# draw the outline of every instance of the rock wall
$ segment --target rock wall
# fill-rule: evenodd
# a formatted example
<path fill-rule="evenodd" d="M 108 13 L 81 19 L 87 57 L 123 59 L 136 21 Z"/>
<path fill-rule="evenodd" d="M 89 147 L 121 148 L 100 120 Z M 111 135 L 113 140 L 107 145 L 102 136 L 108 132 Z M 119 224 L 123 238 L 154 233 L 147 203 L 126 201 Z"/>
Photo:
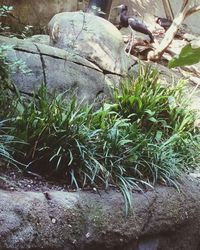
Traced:
<path fill-rule="evenodd" d="M 149 191 L 144 194 L 134 194 L 133 206 L 127 218 L 123 211 L 123 200 L 120 193 L 113 191 L 108 193 L 101 191 L 101 195 L 88 192 L 76 192 L 52 191 L 48 193 L 48 196 L 41 192 L 28 192 L 6 191 L 0 190 L 0 249 L 54 249 L 73 250 L 77 249 L 82 250 L 184 250 L 200 250 L 200 188 L 199 181 L 191 180 L 186 180 L 181 187 L 181 191 L 179 192 L 173 188 L 165 187 L 158 187 L 153 191 Z"/>
<path fill-rule="evenodd" d="M 101 102 L 102 98 L 110 96 L 110 86 L 119 82 L 120 77 L 110 72 L 105 73 L 93 63 L 80 56 L 72 54 L 64 50 L 43 44 L 29 42 L 18 39 L 3 37 L 0 36 L 0 43 L 13 46 L 13 50 L 7 51 L 7 56 L 10 61 L 14 61 L 18 59 L 22 60 L 31 73 L 25 74 L 20 70 L 14 72 L 11 76 L 13 81 L 22 93 L 29 95 L 32 95 L 35 90 L 37 90 L 41 83 L 45 84 L 49 90 L 59 92 L 66 92 L 66 97 L 71 97 L 74 93 L 80 102 L 82 101 L 92 103 L 96 100 Z"/>

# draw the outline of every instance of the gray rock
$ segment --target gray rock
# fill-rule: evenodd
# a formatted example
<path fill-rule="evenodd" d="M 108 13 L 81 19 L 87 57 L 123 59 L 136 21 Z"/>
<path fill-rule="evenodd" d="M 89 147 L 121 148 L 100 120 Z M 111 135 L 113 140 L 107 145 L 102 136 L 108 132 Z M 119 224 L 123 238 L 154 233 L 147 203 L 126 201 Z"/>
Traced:
<path fill-rule="evenodd" d="M 60 92 L 67 91 L 67 95 L 70 96 L 74 93 L 80 102 L 92 102 L 101 95 L 110 96 L 111 94 L 111 89 L 118 83 L 120 79 L 119 75 L 110 73 L 113 77 L 106 78 L 107 74 L 100 69 L 97 65 L 78 55 L 67 51 L 42 44 L 30 42 L 14 38 L 9 38 L 0 36 L 0 43 L 13 46 L 13 50 L 8 50 L 7 54 L 9 59 L 14 62 L 19 59 L 22 60 L 30 71 L 29 73 L 25 73 L 20 70 L 18 70 L 12 74 L 12 80 L 22 92 L 29 94 L 33 93 L 41 83 L 45 83 L 47 87 L 51 90 Z"/>
<path fill-rule="evenodd" d="M 112 95 L 112 89 L 118 85 L 121 77 L 126 75 L 133 61 L 125 55 L 123 39 L 120 32 L 109 22 L 99 17 L 90 14 L 79 12 L 66 12 L 55 15 L 49 23 L 50 35 L 50 42 L 51 46 L 47 45 L 49 42 L 49 36 L 41 35 L 34 36 L 26 39 L 9 38 L 0 36 L 0 44 L 10 45 L 14 48 L 8 51 L 8 59 L 15 64 L 16 60 L 21 60 L 30 71 L 29 73 L 18 70 L 12 73 L 11 78 L 22 93 L 31 95 L 43 82 L 51 91 L 66 92 L 66 97 L 76 95 L 79 102 L 84 102 L 91 103 L 95 101 L 100 105 L 103 99 Z"/>
<path fill-rule="evenodd" d="M 200 212 L 199 208 L 200 204 L 200 184 L 198 180 L 182 180 L 181 192 L 169 187 L 158 187 L 153 191 L 149 191 L 144 194 L 134 194 L 134 200 L 132 209 L 128 217 L 124 217 L 123 206 L 123 200 L 120 193 L 113 191 L 106 193 L 101 190 L 101 197 L 97 194 L 86 192 L 69 192 L 53 191 L 49 192 L 50 199 L 47 199 L 44 193 L 36 192 L 13 192 L 0 190 L 0 249 L 27 249 L 31 248 L 60 249 L 70 250 L 75 249 L 92 249 L 96 250 L 100 249 L 131 250 L 156 250 L 160 249 L 165 250 L 195 250 L 199 249 L 200 243 Z"/>
<path fill-rule="evenodd" d="M 105 72 L 108 72 L 116 74 L 126 74 L 129 64 L 127 57 L 124 50 L 124 42 L 122 36 L 120 32 L 113 24 L 102 18 L 93 15 L 88 13 L 78 12 L 64 12 L 55 15 L 49 23 L 50 39 L 50 44 L 55 47 L 61 48 L 69 51 L 73 50 L 79 55 L 94 63 Z"/>
<path fill-rule="evenodd" d="M 38 43 L 49 45 L 50 43 L 50 37 L 47 35 L 34 35 L 31 37 L 25 38 L 24 40 L 29 42 Z"/>

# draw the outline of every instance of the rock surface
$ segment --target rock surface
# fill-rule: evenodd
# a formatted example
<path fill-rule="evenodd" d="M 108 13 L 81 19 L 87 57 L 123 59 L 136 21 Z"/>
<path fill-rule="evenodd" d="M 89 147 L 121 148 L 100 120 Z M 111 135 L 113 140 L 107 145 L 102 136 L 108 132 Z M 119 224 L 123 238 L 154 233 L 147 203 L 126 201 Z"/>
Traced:
<path fill-rule="evenodd" d="M 79 55 L 94 63 L 99 67 L 105 72 L 110 72 L 116 74 L 123 74 L 127 72 L 128 64 L 127 60 L 127 56 L 124 51 L 124 42 L 121 34 L 119 30 L 112 24 L 106 20 L 102 18 L 95 16 L 91 14 L 80 12 L 64 12 L 55 15 L 49 23 L 50 43 L 52 46 L 67 50 L 68 51 L 73 51 Z"/>
<path fill-rule="evenodd" d="M 50 43 L 50 37 L 47 35 L 33 35 L 33 36 L 25 38 L 24 40 L 30 42 L 44 44 L 49 45 Z"/>
<path fill-rule="evenodd" d="M 21 60 L 31 72 L 28 74 L 18 70 L 12 74 L 12 79 L 21 92 L 28 94 L 32 94 L 38 87 L 42 82 L 51 90 L 59 92 L 66 92 L 66 96 L 71 96 L 75 94 L 80 102 L 86 102 L 91 103 L 95 101 L 100 104 L 104 97 L 110 97 L 112 92 L 112 88 L 118 85 L 121 77 L 125 75 L 133 62 L 132 63 L 125 53 L 123 39 L 121 33 L 110 23 L 102 18 L 87 13 L 77 12 L 65 12 L 54 16 L 49 24 L 50 32 L 50 38 L 46 35 L 38 35 L 22 40 L 14 38 L 9 38 L 0 36 L 0 44 L 10 45 L 14 48 L 8 51 L 8 57 L 14 64 L 16 60 Z M 50 42 L 50 45 L 46 45 Z"/>
<path fill-rule="evenodd" d="M 56 48 L 43 44 L 30 42 L 19 39 L 0 36 L 0 43 L 13 46 L 13 50 L 8 50 L 7 54 L 9 59 L 14 62 L 17 59 L 22 60 L 31 72 L 27 74 L 19 70 L 12 74 L 12 80 L 23 93 L 31 94 L 43 81 L 50 90 L 61 92 L 67 91 L 66 96 L 72 96 L 72 94 L 76 94 L 79 101 L 92 102 L 96 99 L 99 101 L 106 96 L 110 96 L 110 91 L 112 87 L 119 83 L 120 77 L 119 75 L 109 71 L 105 72 L 95 64 L 76 54 L 70 53 L 62 49 Z"/>
<path fill-rule="evenodd" d="M 38 192 L 13 192 L 0 190 L 0 249 L 63 249 L 67 250 L 78 249 L 92 249 L 96 250 L 100 249 L 131 250 L 156 250 L 160 249 L 165 250 L 198 250 L 200 246 L 200 212 L 199 208 L 200 204 L 200 182 L 193 179 L 191 180 L 184 180 L 181 186 L 181 191 L 177 192 L 174 188 L 158 187 L 153 191 L 149 191 L 144 194 L 134 194 L 134 199 L 132 211 L 127 217 L 124 217 L 123 208 L 123 200 L 120 194 L 114 191 L 107 193 L 101 191 L 101 196 L 90 192 L 58 192 L 52 191 L 47 194 Z"/>

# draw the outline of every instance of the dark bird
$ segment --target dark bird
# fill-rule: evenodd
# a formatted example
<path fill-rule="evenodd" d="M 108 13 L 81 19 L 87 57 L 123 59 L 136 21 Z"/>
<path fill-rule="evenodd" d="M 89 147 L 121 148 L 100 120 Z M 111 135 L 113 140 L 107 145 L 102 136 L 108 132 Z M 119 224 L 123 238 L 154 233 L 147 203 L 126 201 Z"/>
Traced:
<path fill-rule="evenodd" d="M 106 5 L 107 0 L 90 0 L 88 6 L 86 10 L 86 12 L 90 13 L 94 13 L 92 14 L 105 18 L 106 16 Z"/>
<path fill-rule="evenodd" d="M 163 18 L 155 16 L 156 20 L 156 24 L 157 23 L 162 27 L 166 30 L 165 31 L 171 26 L 172 22 L 172 21 L 166 18 Z"/>
<path fill-rule="evenodd" d="M 129 26 L 134 30 L 141 33 L 148 35 L 150 37 L 150 41 L 153 42 L 154 42 L 154 38 L 151 32 L 143 22 L 139 20 L 134 17 L 130 16 L 127 15 L 128 9 L 128 7 L 127 6 L 122 4 L 123 5 L 121 5 L 115 8 L 119 9 L 120 19 L 120 27 L 127 27 Z"/>

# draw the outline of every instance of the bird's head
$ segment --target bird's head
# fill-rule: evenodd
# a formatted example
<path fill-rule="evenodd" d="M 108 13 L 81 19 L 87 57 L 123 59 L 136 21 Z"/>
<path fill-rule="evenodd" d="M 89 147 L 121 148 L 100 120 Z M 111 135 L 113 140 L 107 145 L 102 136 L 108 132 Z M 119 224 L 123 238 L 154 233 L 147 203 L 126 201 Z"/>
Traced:
<path fill-rule="evenodd" d="M 115 7 L 112 9 L 117 9 L 119 13 L 120 15 L 121 13 L 126 11 L 127 13 L 128 9 L 128 6 L 123 4 L 120 5 Z"/>
<path fill-rule="evenodd" d="M 154 19 L 156 23 L 158 23 L 160 19 L 160 17 L 159 17 L 155 15 L 154 14 Z"/>
<path fill-rule="evenodd" d="M 106 15 L 106 13 L 102 11 L 100 7 L 93 5 L 91 6 L 89 7 L 91 8 L 88 8 L 87 12 L 92 13 L 95 15 L 99 15 L 104 16 Z"/>

